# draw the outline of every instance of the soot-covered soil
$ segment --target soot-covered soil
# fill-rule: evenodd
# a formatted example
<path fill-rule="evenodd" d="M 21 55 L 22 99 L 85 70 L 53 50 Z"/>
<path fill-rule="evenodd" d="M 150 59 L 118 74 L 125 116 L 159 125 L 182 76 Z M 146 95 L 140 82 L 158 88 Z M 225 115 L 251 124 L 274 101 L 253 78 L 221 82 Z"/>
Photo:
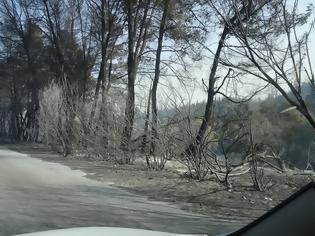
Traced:
<path fill-rule="evenodd" d="M 155 200 L 171 202 L 176 204 L 186 211 L 193 212 L 233 221 L 239 221 L 245 224 L 256 218 L 276 205 L 313 179 L 314 175 L 295 170 L 296 171 L 289 170 L 284 173 L 269 169 L 265 171 L 265 177 L 270 186 L 263 192 L 254 191 L 249 173 L 231 178 L 232 189 L 227 189 L 213 178 L 206 181 L 198 181 L 187 178 L 183 173 L 176 170 L 176 164 L 161 171 L 148 170 L 143 162 L 139 161 L 132 165 L 118 165 L 113 162 L 87 159 L 80 157 L 73 156 L 65 158 L 51 151 L 46 147 L 38 145 L 28 145 L 22 144 L 18 145 L 7 145 L 7 147 L 17 151 L 29 154 L 34 157 L 53 162 L 61 163 L 68 166 L 73 169 L 81 170 L 86 173 L 86 177 L 111 184 L 148 197 Z"/>

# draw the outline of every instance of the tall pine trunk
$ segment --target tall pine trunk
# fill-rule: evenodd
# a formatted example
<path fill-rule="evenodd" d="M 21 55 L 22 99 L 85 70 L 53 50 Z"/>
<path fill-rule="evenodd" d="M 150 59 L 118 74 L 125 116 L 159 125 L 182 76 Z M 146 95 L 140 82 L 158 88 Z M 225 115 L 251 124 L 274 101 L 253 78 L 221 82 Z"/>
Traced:
<path fill-rule="evenodd" d="M 156 144 L 156 140 L 158 139 L 157 124 L 157 89 L 159 81 L 160 73 L 160 68 L 161 58 L 163 39 L 165 31 L 165 27 L 167 15 L 168 8 L 170 0 L 164 0 L 164 6 L 162 18 L 160 24 L 159 30 L 158 43 L 156 55 L 155 68 L 155 73 L 152 88 L 152 128 L 151 147 L 151 151 L 150 149 L 151 154 L 155 154 Z"/>
<path fill-rule="evenodd" d="M 135 83 L 137 71 L 137 57 L 135 51 L 135 40 L 136 32 L 134 28 L 136 23 L 134 18 L 133 7 L 133 1 L 128 0 L 127 5 L 127 11 L 128 33 L 128 56 L 127 65 L 128 69 L 127 90 L 127 95 L 125 111 L 125 122 L 123 131 L 122 136 L 121 145 L 122 149 L 126 151 L 130 150 L 130 146 L 131 136 L 133 128 L 134 118 L 135 94 Z"/>
<path fill-rule="evenodd" d="M 123 130 L 121 146 L 122 146 L 123 150 L 127 151 L 131 148 L 130 146 L 131 136 L 133 128 L 134 119 L 135 99 L 135 82 L 137 70 L 137 67 L 135 59 L 131 53 L 129 56 L 128 54 L 128 87 L 126 103 L 125 114 L 125 119 L 124 130 Z"/>
<path fill-rule="evenodd" d="M 213 108 L 214 97 L 215 95 L 215 90 L 216 74 L 222 49 L 223 49 L 225 40 L 229 32 L 228 27 L 229 26 L 225 26 L 220 38 L 216 51 L 212 65 L 211 70 L 209 77 L 207 96 L 207 101 L 205 109 L 205 113 L 200 127 L 194 141 L 191 143 L 185 151 L 187 155 L 191 155 L 195 154 L 197 148 L 200 144 L 204 138 L 209 126 L 210 121 Z"/>
<path fill-rule="evenodd" d="M 144 127 L 144 133 L 141 145 L 141 153 L 145 153 L 146 151 L 148 140 L 149 123 L 150 119 L 150 114 L 151 102 L 151 98 L 152 90 L 150 85 L 150 87 L 149 94 L 147 103 L 146 108 L 145 124 Z"/>
<path fill-rule="evenodd" d="M 97 105 L 99 94 L 102 85 L 103 87 L 105 83 L 105 82 L 107 58 L 107 50 L 109 39 L 110 33 L 109 35 L 109 31 L 106 37 L 106 0 L 102 0 L 101 7 L 101 62 L 99 72 L 95 89 L 94 98 L 89 120 L 90 126 L 95 116 L 95 113 Z"/>

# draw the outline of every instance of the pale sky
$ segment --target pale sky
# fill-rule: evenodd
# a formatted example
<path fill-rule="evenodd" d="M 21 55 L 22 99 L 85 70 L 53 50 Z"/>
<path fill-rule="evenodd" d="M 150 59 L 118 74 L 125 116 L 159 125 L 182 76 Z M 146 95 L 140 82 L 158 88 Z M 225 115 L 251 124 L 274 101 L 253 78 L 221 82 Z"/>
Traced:
<path fill-rule="evenodd" d="M 202 78 L 207 84 L 210 70 L 212 63 L 212 57 L 210 58 L 206 58 L 201 62 L 197 62 L 193 69 L 192 76 L 195 77 L 199 84 L 195 89 L 191 88 L 191 94 L 194 89 L 193 96 L 193 102 L 205 100 L 207 95 L 205 91 L 201 89 L 197 89 L 202 85 Z M 265 84 L 258 79 L 254 79 L 255 83 L 251 77 L 251 85 L 242 85 L 239 87 L 237 92 L 243 96 L 250 95 L 257 88 Z M 315 71 L 315 29 L 314 28 L 310 36 L 310 40 L 309 45 L 310 52 L 313 68 Z M 214 52 L 215 52 L 217 46 L 218 36 L 214 38 L 212 33 L 208 36 L 212 38 L 209 39 L 208 47 Z M 301 0 L 299 6 L 300 12 L 305 12 L 306 6 L 313 2 L 315 4 L 315 0 Z M 268 94 L 275 90 L 271 86 L 265 90 L 258 95 L 264 97 Z M 181 86 L 176 83 L 175 82 L 175 86 L 178 90 Z M 305 29 L 301 29 L 302 33 L 303 33 Z M 209 52 L 207 55 L 212 56 Z M 184 94 L 186 91 L 183 90 Z"/>
<path fill-rule="evenodd" d="M 176 99 L 180 100 L 178 94 L 185 97 L 186 101 L 191 98 L 193 103 L 203 101 L 207 99 L 207 94 L 205 88 L 202 84 L 202 79 L 207 85 L 210 71 L 212 63 L 212 57 L 211 53 L 205 51 L 207 58 L 205 58 L 201 61 L 197 62 L 191 67 L 190 74 L 194 79 L 194 83 L 189 83 L 190 86 L 183 86 L 174 78 L 161 78 L 158 90 L 158 99 L 160 106 L 164 105 L 171 102 Z M 260 80 L 251 78 L 251 85 L 242 85 L 237 88 L 237 93 L 245 97 L 250 94 L 265 83 L 262 83 Z M 310 36 L 310 40 L 309 47 L 314 71 L 315 69 L 315 28 Z M 146 102 L 148 88 L 138 88 L 138 101 L 137 103 L 141 106 L 145 106 Z M 217 46 L 218 36 L 219 31 L 216 37 L 214 33 L 209 33 L 209 38 L 207 46 L 214 52 L 215 52 Z M 306 6 L 310 3 L 315 3 L 315 0 L 300 0 L 300 12 L 305 12 Z M 265 90 L 257 96 L 263 97 L 275 90 L 270 86 Z M 168 89 L 169 86 L 173 87 L 173 90 Z M 220 72 L 217 73 L 220 75 Z"/>

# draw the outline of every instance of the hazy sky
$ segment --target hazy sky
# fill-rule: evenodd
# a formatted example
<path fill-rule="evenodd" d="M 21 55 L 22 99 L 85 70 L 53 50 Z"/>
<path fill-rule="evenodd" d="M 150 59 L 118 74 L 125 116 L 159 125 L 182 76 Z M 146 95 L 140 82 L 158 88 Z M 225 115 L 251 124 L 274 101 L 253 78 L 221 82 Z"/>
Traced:
<path fill-rule="evenodd" d="M 202 61 L 202 63 L 197 63 L 193 69 L 192 76 L 196 78 L 199 83 L 199 88 L 203 78 L 206 83 L 207 83 L 210 70 L 212 63 L 212 58 L 207 58 Z M 243 84 L 239 86 L 237 93 L 243 96 L 250 95 L 256 89 L 261 86 L 265 84 L 261 81 L 257 79 L 251 78 L 246 80 L 249 84 Z M 310 37 L 310 41 L 309 46 L 311 57 L 313 68 L 315 71 L 315 30 L 314 28 Z M 193 101 L 200 101 L 205 100 L 207 95 L 205 91 L 197 88 L 194 92 Z M 210 37 L 208 45 L 214 53 L 217 46 L 218 37 L 214 37 L 212 33 L 208 36 Z M 299 12 L 304 12 L 307 6 L 311 3 L 315 4 L 315 0 L 300 0 L 299 7 Z M 270 85 L 267 89 L 261 92 L 259 96 L 264 97 L 268 94 L 275 90 Z M 178 89 L 181 87 L 176 83 L 175 87 Z M 305 32 L 306 29 L 301 29 L 301 33 Z"/>
<path fill-rule="evenodd" d="M 172 103 L 174 99 L 180 100 L 178 94 L 185 97 L 186 101 L 190 97 L 192 98 L 192 102 L 198 102 L 206 100 L 207 94 L 205 88 L 202 84 L 202 79 L 207 85 L 211 66 L 212 64 L 212 57 L 211 53 L 205 52 L 206 57 L 201 61 L 197 62 L 191 66 L 190 70 L 190 74 L 192 78 L 194 78 L 195 83 L 189 83 L 190 86 L 186 87 L 181 85 L 176 78 L 161 78 L 158 90 L 158 99 L 160 106 L 164 105 L 168 103 Z M 265 84 L 262 81 L 255 78 L 250 78 L 246 81 L 249 82 L 250 80 L 250 85 L 248 84 L 239 85 L 237 88 L 237 94 L 241 94 L 241 96 L 245 96 L 249 95 L 259 87 Z M 215 52 L 217 45 L 218 39 L 221 29 L 220 29 L 215 33 L 213 32 L 209 34 L 209 37 L 207 46 L 214 52 Z M 148 88 L 138 88 L 138 105 L 145 107 L 147 100 L 147 93 L 149 85 L 144 85 Z M 315 69 L 315 32 L 314 28 L 310 37 L 310 41 L 309 45 L 313 67 Z M 307 5 L 311 3 L 315 3 L 315 0 L 300 0 L 299 9 L 300 12 L 304 12 Z M 257 96 L 265 97 L 269 94 L 275 91 L 270 85 L 269 87 Z M 172 91 L 167 87 L 173 86 Z M 220 75 L 220 72 L 217 73 Z"/>

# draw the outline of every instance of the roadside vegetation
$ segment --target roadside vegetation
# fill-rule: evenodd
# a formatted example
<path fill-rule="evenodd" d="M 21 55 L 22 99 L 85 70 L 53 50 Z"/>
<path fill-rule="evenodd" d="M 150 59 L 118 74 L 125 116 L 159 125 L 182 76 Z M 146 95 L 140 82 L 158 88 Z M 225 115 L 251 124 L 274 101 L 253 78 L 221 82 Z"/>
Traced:
<path fill-rule="evenodd" d="M 47 145 L 67 158 L 75 156 L 88 160 L 98 160 L 101 167 L 105 163 L 120 168 L 137 168 L 135 163 L 142 163 L 148 172 L 163 176 L 168 164 L 172 164 L 178 176 L 199 183 L 204 189 L 214 183 L 227 192 L 241 186 L 260 192 L 268 191 L 281 182 L 269 176 L 277 176 L 280 180 L 298 169 L 312 168 L 314 152 L 315 108 L 314 98 L 315 80 L 310 45 L 314 40 L 314 7 L 297 0 L 228 1 L 218 0 L 104 0 L 96 1 L 74 0 L 19 0 L 15 1 L 3 0 L 0 4 L 0 100 L 0 134 L 3 142 L 20 142 L 41 143 Z"/>

